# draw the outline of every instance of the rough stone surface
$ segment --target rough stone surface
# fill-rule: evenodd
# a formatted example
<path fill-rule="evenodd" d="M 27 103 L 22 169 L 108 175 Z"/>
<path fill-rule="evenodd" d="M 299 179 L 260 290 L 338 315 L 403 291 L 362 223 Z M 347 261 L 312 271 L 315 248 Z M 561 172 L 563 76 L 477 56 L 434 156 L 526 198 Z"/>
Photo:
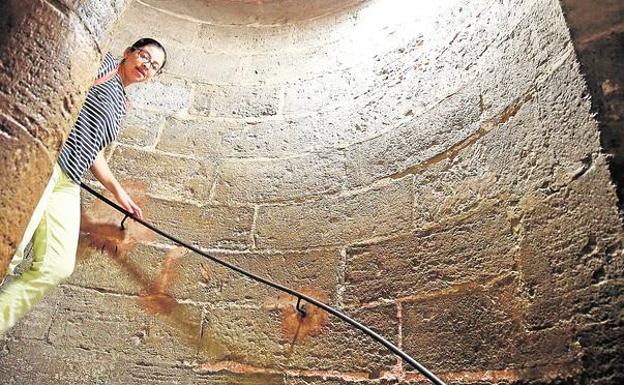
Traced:
<path fill-rule="evenodd" d="M 302 248 L 344 244 L 351 242 L 356 242 L 400 232 L 407 232 L 411 227 L 412 211 L 404 209 L 412 204 L 413 198 L 411 177 L 400 181 L 363 192 L 351 195 L 326 197 L 321 200 L 297 204 L 289 203 L 283 205 L 261 206 L 258 211 L 255 238 L 259 248 Z"/>
<path fill-rule="evenodd" d="M 59 298 L 61 293 L 61 289 L 56 289 L 52 291 L 51 295 L 40 302 L 36 309 L 29 313 L 12 332 L 12 335 L 19 340 L 24 339 L 32 339 L 44 341 L 48 338 L 51 325 L 58 308 Z M 7 281 L 13 278 L 8 276 Z"/>
<path fill-rule="evenodd" d="M 157 111 L 163 113 L 174 113 L 186 110 L 190 107 L 191 90 L 185 82 L 177 80 L 169 80 L 165 78 L 157 78 L 151 82 L 128 89 L 128 96 L 131 102 L 134 107 Z"/>
<path fill-rule="evenodd" d="M 329 147 L 341 147 L 353 141 L 361 135 L 360 125 L 347 120 L 341 120 L 322 114 L 297 117 L 283 120 L 269 120 L 239 124 L 226 132 L 222 137 L 221 148 L 225 156 L 240 158 L 284 157 L 292 156 L 311 151 L 321 151 Z"/>
<path fill-rule="evenodd" d="M 191 253 L 184 254 L 172 259 L 167 257 L 168 248 L 142 245 L 138 245 L 125 254 L 118 255 L 91 250 L 81 255 L 80 263 L 68 282 L 74 285 L 132 295 L 137 295 L 148 286 L 161 282 L 164 291 L 179 301 L 190 300 L 199 303 L 223 303 L 256 304 L 273 303 L 280 292 L 234 273 L 202 256 Z M 337 250 L 323 251 L 272 253 L 229 252 L 228 253 L 209 251 L 211 255 L 258 275 L 316 296 L 321 296 L 332 304 L 336 302 L 337 274 L 338 266 L 341 256 Z M 286 265 L 294 268 L 285 269 Z"/>
<path fill-rule="evenodd" d="M 296 0 L 278 1 L 272 0 L 261 3 L 250 3 L 245 7 L 234 7 L 226 0 L 220 0 L 214 1 L 207 5 L 202 0 L 194 0 L 185 5 L 181 5 L 172 0 L 150 1 L 145 2 L 156 8 L 163 7 L 185 18 L 191 17 L 196 21 L 210 24 L 241 25 L 264 25 L 283 24 L 287 22 L 294 22 L 311 19 L 338 12 L 344 9 L 350 9 L 364 0 L 349 0 L 337 3 L 331 0 L 315 0 L 301 3 Z"/>
<path fill-rule="evenodd" d="M 409 353 L 418 354 L 424 364 L 441 371 L 473 370 L 484 367 L 495 369 L 519 367 L 526 365 L 542 366 L 554 362 L 563 363 L 574 360 L 579 346 L 574 346 L 570 338 L 573 332 L 570 327 L 564 325 L 560 327 L 530 332 L 525 329 L 520 316 L 526 306 L 525 302 L 518 294 L 518 286 L 515 277 L 507 276 L 486 285 L 471 285 L 462 290 L 411 302 L 407 302 L 403 305 L 404 327 L 403 343 Z"/>
<path fill-rule="evenodd" d="M 213 199 L 217 202 L 263 202 L 295 200 L 337 192 L 341 190 L 345 176 L 344 156 L 340 154 L 324 154 L 312 153 L 293 158 L 267 159 L 236 159 L 223 161 L 220 169 Z"/>
<path fill-rule="evenodd" d="M 168 64 L 152 82 L 128 89 L 134 105 L 118 143 L 105 151 L 113 169 L 153 224 L 227 262 L 328 303 L 368 325 L 451 384 L 609 385 L 622 383 L 623 293 L 622 225 L 614 185 L 619 148 L 622 8 L 618 2 L 448 0 L 433 2 L 380 0 L 335 2 L 330 0 L 202 1 L 145 0 L 133 2 L 106 43 L 115 55 L 144 34 L 160 40 L 168 51 Z M 304 301 L 305 318 L 296 311 L 297 298 L 256 283 L 201 256 L 186 252 L 129 219 L 127 231 L 118 228 L 122 216 L 84 194 L 81 241 L 76 272 L 0 341 L 0 383 L 143 384 L 380 384 L 424 384 L 428 382 L 371 339 Z M 74 114 L 93 71 L 80 64 L 97 55 L 94 45 L 125 3 L 54 2 L 0 5 L 16 22 L 0 22 L 1 41 L 0 110 L 0 177 L 44 180 L 65 132 L 57 129 Z M 26 210 L 12 205 L 14 195 L 33 205 L 40 187 L 19 182 L 2 188 L 1 207 L 0 226 L 19 229 Z M 18 233 L 3 231 L 1 248 L 10 248 Z M 44 64 L 39 48 L 56 54 Z M 13 78 L 10 71 L 22 65 L 25 71 Z"/>
<path fill-rule="evenodd" d="M 349 176 L 349 186 L 369 185 L 374 181 L 385 177 L 400 173 L 412 165 L 425 162 L 446 151 L 472 136 L 487 123 L 480 121 L 479 89 L 473 85 L 469 85 L 441 102 L 429 111 L 383 135 L 354 145 L 348 148 L 347 172 Z"/>
<path fill-rule="evenodd" d="M 149 360 L 161 359 L 170 361 L 178 358 L 187 359 L 208 348 L 199 338 L 202 309 L 192 305 L 178 304 L 165 312 L 142 301 L 140 297 L 126 297 L 77 288 L 66 287 L 63 303 L 59 304 L 58 315 L 50 327 L 48 341 L 58 349 L 66 348 L 71 349 L 80 348 L 87 351 L 116 353 L 120 355 L 131 355 L 138 359 L 142 358 Z M 87 331 L 95 328 L 100 332 L 93 334 Z M 91 295 L 85 295 L 87 291 Z"/>
<path fill-rule="evenodd" d="M 205 115 L 206 116 L 236 118 L 259 118 L 276 115 L 280 112 L 281 96 L 279 88 L 272 88 L 267 86 L 261 87 L 217 86 L 197 86 L 194 92 L 194 98 L 190 113 Z"/>
<path fill-rule="evenodd" d="M 138 108 L 132 108 L 126 116 L 118 139 L 120 143 L 136 146 L 152 148 L 155 146 L 157 138 L 163 127 L 165 119 L 164 116 L 150 111 L 146 111 Z"/>
<path fill-rule="evenodd" d="M 624 116 L 624 75 L 621 69 L 621 64 L 624 59 L 624 4 L 618 1 L 606 1 L 597 6 L 592 2 L 586 2 L 575 0 L 562 0 L 561 4 L 570 29 L 572 38 L 591 96 L 592 110 L 597 113 L 600 126 L 601 145 L 605 152 L 612 155 L 610 162 L 610 169 L 618 192 L 620 208 L 624 207 L 624 175 L 622 166 L 624 162 L 624 137 L 622 137 Z"/>
<path fill-rule="evenodd" d="M 318 251 L 271 253 L 236 253 L 224 254 L 211 252 L 218 258 L 262 277 L 290 287 L 332 304 L 336 303 L 338 279 L 337 272 L 341 256 L 337 250 L 324 250 Z M 188 255 L 185 259 L 186 263 L 180 263 L 178 275 L 178 283 L 171 289 L 171 293 L 177 297 L 213 303 L 259 304 L 272 303 L 283 293 L 234 273 L 223 267 L 200 256 Z"/>
<path fill-rule="evenodd" d="M 214 356 L 216 360 L 227 358 L 234 361 L 258 367 L 277 368 L 291 368 L 367 372 L 378 373 L 383 369 L 388 369 L 397 362 L 395 358 L 382 347 L 356 330 L 350 328 L 344 323 L 334 318 L 329 318 L 326 324 L 319 330 L 319 334 L 311 336 L 305 341 L 289 338 L 283 334 L 282 315 L 283 310 L 269 308 L 260 309 L 212 308 L 206 316 L 206 333 L 214 335 L 223 350 L 220 356 Z M 351 314 L 354 318 L 358 319 L 396 343 L 397 321 L 392 317 L 396 315 L 396 307 L 392 305 L 385 305 L 377 308 L 361 310 Z M 286 306 L 294 306 L 294 302 Z"/>
<path fill-rule="evenodd" d="M 215 176 L 215 164 L 210 161 L 183 158 L 161 153 L 134 149 L 121 146 L 117 146 L 112 156 L 111 168 L 119 180 L 143 181 L 150 193 L 165 198 L 175 200 L 184 199 L 207 202 Z"/>
<path fill-rule="evenodd" d="M 191 156 L 204 159 L 209 158 L 214 158 L 223 151 L 220 144 L 220 139 L 224 132 L 229 131 L 233 125 L 232 123 L 212 120 L 192 120 L 194 119 L 185 120 L 173 118 L 167 118 L 162 133 L 158 142 L 157 149 L 164 151 L 182 155 Z"/>
<path fill-rule="evenodd" d="M 0 161 L 0 176 L 3 182 L 0 210 L 2 221 L 2 235 L 0 239 L 0 277 L 4 276 L 6 269 L 50 174 L 55 157 L 71 127 L 101 58 L 99 45 L 104 35 L 126 4 L 126 0 L 112 2 L 75 1 L 68 4 L 61 2 L 32 1 L 27 3 L 7 1 L 0 5 L 0 123 L 2 161 Z M 97 25 L 97 31 L 88 28 L 90 24 Z"/>
<path fill-rule="evenodd" d="M 146 206 L 148 212 L 158 213 L 152 217 L 152 223 L 172 235 L 186 240 L 193 244 L 197 244 L 206 247 L 247 248 L 251 246 L 251 229 L 253 217 L 253 209 L 248 207 L 207 206 L 199 206 L 188 203 L 182 203 L 154 198 L 149 200 Z"/>
<path fill-rule="evenodd" d="M 119 366 L 124 366 L 126 357 L 121 357 L 117 355 L 109 355 L 104 359 L 101 353 L 88 351 L 80 348 L 70 349 L 59 349 L 44 340 L 34 339 L 24 339 L 17 341 L 8 341 L 5 345 L 5 350 L 0 358 L 2 365 L 0 373 L 5 384 L 16 385 L 40 383 L 47 381 L 53 381 L 57 384 L 70 385 L 70 384 L 87 385 L 111 381 L 122 383 L 124 377 L 119 375 Z M 85 361 L 97 363 L 97 365 L 84 365 Z"/>
<path fill-rule="evenodd" d="M 301 377 L 288 377 L 285 384 L 292 385 L 316 385 L 320 384 L 331 385 L 341 385 L 354 383 L 348 379 L 340 379 L 321 377 L 317 376 Z M 363 381 L 358 379 L 358 383 L 365 385 L 370 385 L 374 384 L 379 385 L 386 385 L 397 384 L 400 383 L 396 380 L 386 380 L 388 379 L 377 380 Z"/>
<path fill-rule="evenodd" d="M 3 166 L 0 170 L 0 177 L 3 181 L 2 194 L 0 199 L 2 211 L 12 210 L 10 214 L 0 216 L 0 225 L 3 230 L 0 247 L 2 254 L 2 264 L 0 268 L 0 276 L 4 277 L 10 260 L 17 246 L 21 240 L 23 232 L 28 223 L 31 213 L 43 192 L 51 171 L 44 172 L 52 167 L 49 155 L 44 147 L 30 135 L 23 126 L 6 116 L 0 114 L 0 144 L 2 151 L 0 157 Z M 22 181 L 28 180 L 30 183 L 6 183 L 11 180 Z"/>
<path fill-rule="evenodd" d="M 404 236 L 383 241 L 372 245 L 348 248 L 345 273 L 344 300 L 348 302 L 370 302 L 384 299 L 426 295 L 429 293 L 444 290 L 455 285 L 484 280 L 512 270 L 515 263 L 514 257 L 517 252 L 516 240 L 513 233 L 513 225 L 505 211 L 500 207 L 485 207 L 460 220 L 442 224 L 427 231 L 420 231 Z M 388 277 L 402 277 L 399 279 L 388 279 Z"/>

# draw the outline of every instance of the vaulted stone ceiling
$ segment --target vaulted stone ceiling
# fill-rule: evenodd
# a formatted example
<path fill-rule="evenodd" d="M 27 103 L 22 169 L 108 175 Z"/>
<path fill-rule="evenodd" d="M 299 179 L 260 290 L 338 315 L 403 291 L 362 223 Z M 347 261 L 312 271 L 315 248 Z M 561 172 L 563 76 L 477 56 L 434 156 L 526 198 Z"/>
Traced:
<path fill-rule="evenodd" d="M 198 22 L 221 25 L 268 25 L 293 23 L 325 16 L 349 9 L 368 0 L 231 0 L 191 0 L 187 1 L 165 0 L 137 0 L 144 4 L 181 17 Z"/>

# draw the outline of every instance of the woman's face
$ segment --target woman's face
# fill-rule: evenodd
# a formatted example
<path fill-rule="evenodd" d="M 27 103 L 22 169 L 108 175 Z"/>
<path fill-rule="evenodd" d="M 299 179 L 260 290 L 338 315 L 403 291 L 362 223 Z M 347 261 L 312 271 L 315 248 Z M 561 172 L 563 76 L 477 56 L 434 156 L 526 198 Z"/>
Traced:
<path fill-rule="evenodd" d="M 163 64 L 164 58 L 164 53 L 158 46 L 148 45 L 140 48 L 128 48 L 124 53 L 124 60 L 119 69 L 121 76 L 126 86 L 127 85 L 134 83 L 146 81 L 156 74 Z"/>

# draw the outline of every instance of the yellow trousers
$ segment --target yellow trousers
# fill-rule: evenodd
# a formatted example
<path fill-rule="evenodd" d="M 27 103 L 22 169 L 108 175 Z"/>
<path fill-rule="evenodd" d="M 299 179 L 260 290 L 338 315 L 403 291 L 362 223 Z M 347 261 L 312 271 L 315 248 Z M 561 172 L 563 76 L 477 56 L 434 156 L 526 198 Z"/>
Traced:
<path fill-rule="evenodd" d="M 75 265 L 75 258 L 79 235 L 80 217 L 80 186 L 68 178 L 59 166 L 55 164 L 53 173 L 35 210 L 27 227 L 24 235 L 9 268 L 9 273 L 13 272 L 16 266 L 23 260 L 25 247 L 33 239 L 33 263 L 30 269 L 19 276 L 0 287 L 0 334 L 5 333 L 50 291 L 71 274 Z"/>

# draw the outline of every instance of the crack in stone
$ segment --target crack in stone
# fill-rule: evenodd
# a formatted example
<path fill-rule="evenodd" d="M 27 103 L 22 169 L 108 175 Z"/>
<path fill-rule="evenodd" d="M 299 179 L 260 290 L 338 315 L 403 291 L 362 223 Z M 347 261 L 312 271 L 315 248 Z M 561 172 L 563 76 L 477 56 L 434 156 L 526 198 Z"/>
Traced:
<path fill-rule="evenodd" d="M 44 143 L 40 139 L 33 135 L 31 131 L 15 120 L 10 116 L 0 112 L 0 117 L 5 119 L 19 129 L 26 133 L 29 137 L 35 141 L 41 151 L 43 152 L 50 162 L 51 165 L 55 163 L 56 161 L 54 157 L 52 157 Z M 3 135 L 6 129 L 2 127 L 1 131 Z M 15 138 L 15 136 L 12 137 Z"/>
<path fill-rule="evenodd" d="M 70 288 L 79 289 L 96 292 L 103 295 L 111 295 L 116 297 L 129 298 L 138 298 L 139 296 L 134 294 L 130 294 L 116 291 L 112 289 L 103 288 L 86 286 L 66 283 L 61 286 Z"/>
<path fill-rule="evenodd" d="M 563 183 L 555 185 L 551 185 L 549 182 L 545 182 L 540 189 L 546 196 L 550 196 L 567 190 L 572 183 L 577 180 L 581 178 L 585 175 L 592 169 L 593 165 L 593 159 L 594 153 L 588 154 L 580 160 L 581 166 L 570 176 L 568 180 Z"/>
<path fill-rule="evenodd" d="M 507 106 L 499 116 L 490 119 L 482 124 L 476 132 L 463 140 L 455 144 L 448 149 L 422 162 L 412 166 L 402 171 L 389 176 L 392 179 L 400 179 L 411 174 L 415 174 L 434 165 L 446 160 L 453 160 L 463 150 L 476 142 L 496 128 L 505 123 L 515 116 L 525 103 L 533 99 L 535 91 L 532 89 Z"/>
<path fill-rule="evenodd" d="M 251 241 L 251 249 L 256 249 L 257 247 L 258 234 L 257 233 L 257 226 L 259 207 L 258 205 L 255 205 L 250 233 Z"/>
<path fill-rule="evenodd" d="M 438 290 L 412 294 L 405 296 L 388 299 L 382 299 L 365 302 L 350 302 L 344 305 L 344 310 L 350 310 L 376 308 L 380 306 L 391 304 L 400 304 L 407 302 L 423 301 L 441 297 L 450 296 L 466 291 L 480 289 L 488 289 L 495 286 L 500 282 L 518 277 L 518 273 L 512 271 L 499 274 L 491 274 L 472 281 L 461 282 Z"/>
<path fill-rule="evenodd" d="M 610 36 L 615 34 L 624 32 L 624 21 L 600 32 L 584 37 L 578 41 L 577 46 L 579 50 L 583 50 L 589 48 L 588 46 L 593 42 L 608 38 Z"/>
<path fill-rule="evenodd" d="M 275 206 L 319 201 L 327 197 L 341 197 L 348 196 L 367 191 L 383 185 L 391 181 L 401 179 L 407 176 L 419 173 L 419 172 L 445 160 L 451 160 L 457 156 L 460 152 L 491 132 L 494 129 L 507 122 L 518 113 L 521 108 L 534 97 L 535 89 L 532 88 L 524 94 L 516 99 L 502 111 L 498 117 L 494 117 L 483 123 L 476 132 L 463 140 L 455 144 L 448 149 L 420 163 L 413 165 L 402 171 L 384 177 L 365 186 L 348 191 L 341 189 L 334 191 L 284 199 L 273 199 L 261 202 L 250 202 L 264 206 Z M 448 96 L 440 100 L 440 102 L 447 98 Z"/>
<path fill-rule="evenodd" d="M 582 166 L 572 175 L 570 182 L 577 180 L 586 174 L 591 168 L 593 164 L 593 159 L 592 154 L 588 154 L 588 155 L 581 159 Z"/>
<path fill-rule="evenodd" d="M 72 14 L 77 18 L 80 24 L 88 34 L 97 51 L 101 55 L 103 55 L 103 51 L 97 38 L 96 34 L 88 25 L 78 10 L 71 8 L 59 0 L 43 0 L 48 4 L 57 11 L 67 18 L 71 18 Z"/>
<path fill-rule="evenodd" d="M 68 17 L 70 16 L 71 10 L 68 6 L 61 1 L 59 0 L 43 0 L 49 5 L 63 15 L 63 16 Z"/>

